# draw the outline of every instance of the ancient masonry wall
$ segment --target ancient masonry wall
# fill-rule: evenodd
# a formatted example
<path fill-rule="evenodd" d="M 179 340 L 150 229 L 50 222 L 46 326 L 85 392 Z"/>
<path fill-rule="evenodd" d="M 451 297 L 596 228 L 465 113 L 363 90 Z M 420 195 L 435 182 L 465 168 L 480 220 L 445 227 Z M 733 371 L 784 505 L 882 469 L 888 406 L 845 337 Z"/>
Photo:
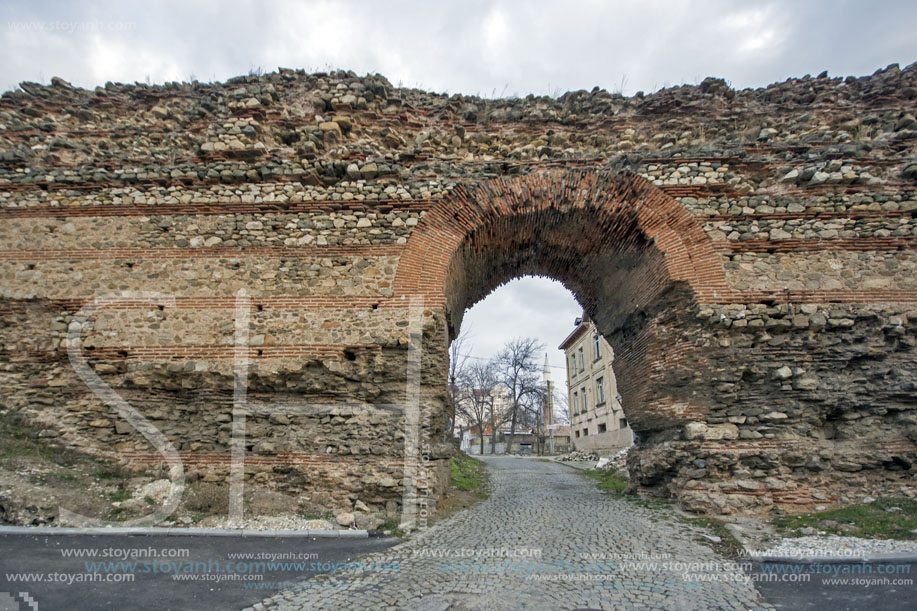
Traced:
<path fill-rule="evenodd" d="M 882 491 L 912 486 L 917 447 L 917 362 L 915 358 L 917 206 L 917 66 L 890 67 L 866 78 L 798 78 L 757 90 L 734 91 L 718 80 L 627 98 L 597 89 L 551 97 L 493 100 L 393 88 L 383 77 L 286 71 L 214 84 L 106 85 L 89 92 L 55 79 L 49 87 L 27 82 L 0 97 L 0 327 L 3 406 L 44 427 L 43 436 L 143 468 L 161 463 L 163 457 L 79 380 L 66 355 L 73 335 L 96 372 L 172 440 L 189 472 L 222 483 L 229 474 L 237 295 L 243 289 L 250 298 L 246 478 L 330 508 L 351 508 L 359 500 L 375 512 L 400 512 L 405 483 L 406 405 L 411 298 L 422 297 L 421 439 L 436 494 L 444 482 L 447 346 L 464 310 L 501 283 L 526 272 L 554 276 L 573 290 L 614 347 L 623 408 L 640 441 L 629 468 L 642 487 L 678 497 L 688 508 L 718 512 L 800 509 L 838 500 L 852 489 Z M 98 296 L 123 296 L 103 309 L 85 310 Z"/>

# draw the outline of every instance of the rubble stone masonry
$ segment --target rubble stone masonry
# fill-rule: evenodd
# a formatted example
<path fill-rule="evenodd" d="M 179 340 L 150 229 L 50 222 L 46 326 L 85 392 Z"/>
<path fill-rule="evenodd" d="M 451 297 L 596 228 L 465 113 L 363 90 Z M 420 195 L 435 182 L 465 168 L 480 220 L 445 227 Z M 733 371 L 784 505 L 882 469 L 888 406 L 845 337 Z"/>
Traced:
<path fill-rule="evenodd" d="M 232 424 L 237 295 L 243 289 L 250 299 L 248 398 L 245 473 L 247 479 L 334 509 L 363 503 L 373 512 L 395 512 L 420 477 L 404 463 L 419 442 L 435 499 L 447 481 L 447 349 L 466 309 L 506 281 L 525 274 L 550 275 L 570 288 L 614 349 L 618 390 L 638 444 L 628 463 L 634 482 L 694 510 L 725 513 L 804 509 L 836 501 L 847 488 L 889 493 L 912 484 L 917 454 L 917 255 L 917 66 L 891 66 L 865 78 L 802 77 L 755 90 L 735 91 L 719 78 L 627 98 L 597 88 L 553 97 L 490 99 L 395 88 L 382 76 L 288 70 L 219 83 L 111 84 L 84 91 L 56 78 L 49 87 L 27 82 L 0 97 L 0 374 L 3 403 L 64 443 L 141 468 L 163 463 L 163 456 L 84 384 L 68 360 L 67 345 L 78 346 L 101 378 L 167 436 L 188 470 L 209 481 L 228 481 Z M 409 365 L 412 303 L 422 312 L 419 439 L 411 436 Z M 84 309 L 100 296 L 124 297 L 106 307 Z"/>

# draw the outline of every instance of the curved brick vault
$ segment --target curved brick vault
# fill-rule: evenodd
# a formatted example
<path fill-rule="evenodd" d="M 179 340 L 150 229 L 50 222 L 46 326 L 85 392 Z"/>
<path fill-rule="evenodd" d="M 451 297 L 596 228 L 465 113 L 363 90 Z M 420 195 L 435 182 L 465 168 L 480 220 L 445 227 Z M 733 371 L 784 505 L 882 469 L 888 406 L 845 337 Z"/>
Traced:
<path fill-rule="evenodd" d="M 435 204 L 414 232 L 400 261 L 395 284 L 395 295 L 422 294 L 436 303 L 446 303 L 453 332 L 458 327 L 464 310 L 513 277 L 532 273 L 554 277 L 568 285 L 588 312 L 595 313 L 598 301 L 595 283 L 640 285 L 630 304 L 620 304 L 626 310 L 651 300 L 677 282 L 685 282 L 701 301 L 712 301 L 728 293 L 722 265 L 709 238 L 685 207 L 643 178 L 632 174 L 591 170 L 572 170 L 537 173 L 515 178 L 502 178 L 457 189 L 451 196 Z M 624 259 L 624 264 L 614 265 L 614 258 Z M 490 267 L 481 264 L 481 259 L 489 259 Z M 646 256 L 654 263 L 637 261 Z"/>

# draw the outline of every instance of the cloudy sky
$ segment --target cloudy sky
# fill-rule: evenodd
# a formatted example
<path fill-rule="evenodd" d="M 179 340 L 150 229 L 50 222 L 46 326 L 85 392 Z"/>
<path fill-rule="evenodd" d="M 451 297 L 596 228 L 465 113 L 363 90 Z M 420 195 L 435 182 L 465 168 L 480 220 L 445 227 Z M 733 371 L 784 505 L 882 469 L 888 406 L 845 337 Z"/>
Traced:
<path fill-rule="evenodd" d="M 467 343 L 472 349 L 463 351 L 475 358 L 489 358 L 497 354 L 507 341 L 516 337 L 535 337 L 545 344 L 553 370 L 553 380 L 561 383 L 565 381 L 564 353 L 556 348 L 574 328 L 574 319 L 581 315 L 581 307 L 570 292 L 559 282 L 545 278 L 526 277 L 511 281 L 471 308 L 466 314 L 462 323 L 463 332 L 467 334 Z M 539 360 L 540 365 L 543 361 L 543 355 Z"/>
<path fill-rule="evenodd" d="M 865 75 L 896 61 L 903 67 L 917 60 L 917 1 L 739 0 L 625 0 L 418 1 L 383 0 L 350 2 L 257 0 L 160 2 L 4 0 L 0 8 L 0 90 L 12 89 L 22 80 L 45 82 L 57 75 L 79 86 L 92 87 L 106 82 L 220 80 L 259 69 L 269 71 L 279 66 L 323 70 L 340 68 L 385 75 L 392 83 L 442 92 L 500 96 L 549 95 L 596 86 L 629 94 L 685 83 L 698 83 L 707 75 L 725 78 L 735 88 L 756 87 L 804 74 Z M 523 280 L 495 293 L 468 314 L 476 353 L 489 355 L 513 335 L 537 335 L 553 349 L 571 329 L 579 308 L 561 285 L 545 280 Z M 562 368 L 564 358 L 554 350 L 551 362 Z"/>
<path fill-rule="evenodd" d="M 708 75 L 723 77 L 737 87 L 760 86 L 789 77 L 828 70 L 832 75 L 867 74 L 894 61 L 906 65 L 917 60 L 917 3 L 910 0 L 830 1 L 622 0 L 402 1 L 202 1 L 198 0 L 127 2 L 121 0 L 79 1 L 4 0 L 0 8 L 0 87 L 7 90 L 23 80 L 47 81 L 55 74 L 84 87 L 111 81 L 221 80 L 256 69 L 273 70 L 280 66 L 320 70 L 340 68 L 385 74 L 392 83 L 440 91 L 487 95 L 546 94 L 598 86 L 631 94 L 677 84 L 698 82 Z"/>

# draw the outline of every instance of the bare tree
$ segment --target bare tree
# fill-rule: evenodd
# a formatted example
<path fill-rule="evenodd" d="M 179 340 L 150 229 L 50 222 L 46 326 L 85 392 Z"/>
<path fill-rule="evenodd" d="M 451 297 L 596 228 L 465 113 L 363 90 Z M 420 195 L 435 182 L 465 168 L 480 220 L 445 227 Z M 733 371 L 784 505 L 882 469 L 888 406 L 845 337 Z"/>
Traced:
<path fill-rule="evenodd" d="M 527 407 L 540 396 L 541 392 L 538 358 L 544 351 L 544 344 L 533 338 L 515 338 L 507 343 L 495 360 L 496 375 L 500 383 L 509 391 L 511 403 L 510 412 L 510 434 L 506 449 L 511 450 L 517 425 L 527 418 L 524 413 Z"/>
<path fill-rule="evenodd" d="M 456 378 L 456 412 L 461 415 L 477 429 L 480 440 L 480 451 L 484 454 L 484 434 L 485 428 L 489 423 L 493 427 L 496 418 L 495 413 L 495 397 L 498 384 L 494 369 L 489 363 L 475 361 L 467 364 L 460 371 L 460 376 Z"/>
<path fill-rule="evenodd" d="M 463 376 L 468 363 L 470 348 L 469 341 L 470 327 L 466 326 L 453 341 L 450 346 L 449 353 L 450 358 L 449 371 L 449 391 L 451 415 L 448 429 L 448 434 L 450 438 L 453 436 L 457 413 L 457 406 L 459 390 L 458 382 Z"/>
<path fill-rule="evenodd" d="M 554 389 L 554 416 L 556 424 L 570 424 L 569 413 L 569 405 L 567 393 L 556 387 Z"/>

